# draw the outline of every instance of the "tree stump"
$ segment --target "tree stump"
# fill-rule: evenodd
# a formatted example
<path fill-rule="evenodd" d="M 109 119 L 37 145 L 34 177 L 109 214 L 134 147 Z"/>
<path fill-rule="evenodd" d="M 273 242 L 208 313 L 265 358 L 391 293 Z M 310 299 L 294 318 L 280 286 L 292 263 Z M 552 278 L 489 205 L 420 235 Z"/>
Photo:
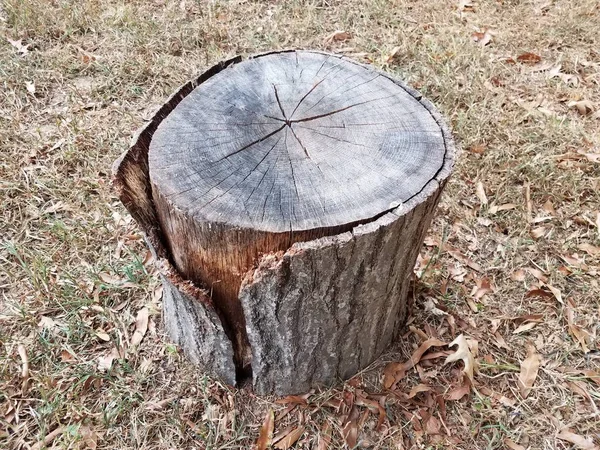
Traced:
<path fill-rule="evenodd" d="M 163 268 L 165 328 L 190 359 L 206 371 L 233 385 L 250 379 L 256 393 L 295 394 L 353 376 L 382 353 L 406 322 L 409 307 L 407 293 L 415 261 L 444 185 L 450 173 L 455 153 L 452 139 L 438 112 L 420 94 L 384 73 L 336 55 L 310 51 L 282 51 L 223 62 L 181 88 L 156 114 L 115 166 L 115 184 L 123 202 L 140 225 Z"/>

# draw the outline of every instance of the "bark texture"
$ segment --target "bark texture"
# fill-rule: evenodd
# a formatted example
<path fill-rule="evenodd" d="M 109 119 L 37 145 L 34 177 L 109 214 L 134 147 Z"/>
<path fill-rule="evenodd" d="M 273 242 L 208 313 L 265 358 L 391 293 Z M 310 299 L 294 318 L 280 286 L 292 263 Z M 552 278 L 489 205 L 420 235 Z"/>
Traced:
<path fill-rule="evenodd" d="M 216 66 L 182 88 L 164 105 L 138 136 L 129 151 L 116 164 L 115 182 L 122 200 L 146 234 L 164 268 L 164 318 L 166 331 L 195 364 L 233 385 L 251 377 L 256 393 L 291 394 L 350 377 L 380 356 L 405 322 L 408 314 L 407 292 L 416 257 L 451 169 L 455 154 L 452 138 L 437 111 L 419 93 L 387 75 L 337 55 L 306 51 L 286 51 L 230 60 Z"/>
<path fill-rule="evenodd" d="M 369 364 L 385 350 L 406 320 L 409 309 L 407 294 L 415 261 L 441 192 L 438 188 L 428 199 L 403 214 L 401 210 L 390 213 L 372 223 L 356 227 L 353 231 L 308 242 L 294 244 L 287 252 L 263 257 L 257 269 L 244 280 L 240 293 L 252 352 L 253 385 L 258 394 L 274 393 L 282 395 L 292 393 L 304 392 L 317 385 L 327 385 L 336 380 L 347 379 Z"/>

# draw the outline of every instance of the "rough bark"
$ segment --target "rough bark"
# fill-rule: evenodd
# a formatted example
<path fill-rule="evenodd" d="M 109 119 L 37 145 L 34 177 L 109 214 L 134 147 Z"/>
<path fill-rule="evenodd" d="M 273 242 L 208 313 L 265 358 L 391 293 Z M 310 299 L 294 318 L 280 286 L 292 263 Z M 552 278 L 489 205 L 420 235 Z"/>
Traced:
<path fill-rule="evenodd" d="M 225 62 L 182 88 L 159 112 L 117 166 L 116 183 L 122 199 L 146 233 L 166 267 L 164 313 L 167 332 L 194 362 L 232 384 L 235 370 L 238 378 L 251 377 L 257 393 L 295 393 L 351 376 L 379 356 L 406 320 L 409 279 L 422 241 L 453 163 L 454 149 L 450 135 L 434 107 L 413 90 L 385 74 L 336 55 L 301 50 L 260 55 L 241 62 L 239 58 Z"/>

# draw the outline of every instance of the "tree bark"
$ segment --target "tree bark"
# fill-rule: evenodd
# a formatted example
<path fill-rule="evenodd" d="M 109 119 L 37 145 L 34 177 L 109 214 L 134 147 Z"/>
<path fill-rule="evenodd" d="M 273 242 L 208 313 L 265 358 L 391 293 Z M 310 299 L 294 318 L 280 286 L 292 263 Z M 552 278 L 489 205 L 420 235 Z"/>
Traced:
<path fill-rule="evenodd" d="M 384 74 L 339 56 L 310 51 L 286 51 L 224 62 L 184 87 L 164 105 L 116 167 L 115 182 L 124 203 L 141 226 L 165 268 L 164 318 L 167 332 L 192 361 L 231 384 L 250 378 L 257 393 L 293 394 L 350 377 L 374 360 L 389 344 L 408 317 L 407 291 L 416 257 L 454 161 L 452 138 L 434 107 L 417 92 Z"/>

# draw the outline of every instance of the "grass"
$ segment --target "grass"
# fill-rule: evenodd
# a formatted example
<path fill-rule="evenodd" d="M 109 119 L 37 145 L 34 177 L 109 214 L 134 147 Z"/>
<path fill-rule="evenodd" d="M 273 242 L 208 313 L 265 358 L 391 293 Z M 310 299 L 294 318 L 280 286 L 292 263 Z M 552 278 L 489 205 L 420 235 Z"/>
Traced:
<path fill-rule="evenodd" d="M 109 186 L 111 162 L 125 149 L 132 134 L 177 87 L 213 63 L 231 56 L 287 47 L 327 48 L 383 68 L 423 91 L 448 118 L 463 152 L 429 235 L 445 242 L 484 267 L 480 275 L 437 245 L 425 245 L 412 327 L 449 341 L 454 337 L 447 322 L 424 307 L 429 297 L 458 317 L 457 329 L 478 344 L 479 395 L 447 404 L 446 424 L 452 436 L 417 430 L 419 406 L 408 406 L 388 395 L 385 428 L 375 432 L 376 416 L 370 415 L 359 432 L 359 444 L 371 448 L 505 448 L 508 438 L 526 448 L 570 448 L 574 445 L 556 435 L 565 427 L 600 444 L 599 383 L 579 371 L 598 370 L 599 258 L 577 248 L 582 244 L 600 245 L 597 215 L 600 208 L 600 165 L 582 154 L 600 154 L 599 122 L 594 113 L 600 109 L 600 12 L 596 1 L 481 1 L 460 11 L 457 3 L 367 0 L 258 2 L 234 1 L 3 0 L 0 4 L 0 199 L 3 215 L 0 226 L 0 444 L 1 448 L 30 448 L 45 440 L 51 448 L 252 448 L 267 409 L 273 408 L 277 418 L 288 406 L 226 387 L 191 368 L 161 332 L 159 284 L 137 229 Z M 326 402 L 359 390 L 381 392 L 381 373 L 386 361 L 405 361 L 419 341 L 417 333 L 411 333 L 352 383 L 311 395 L 309 407 L 297 407 L 276 421 L 275 432 L 301 424 L 307 427 L 295 448 L 314 448 L 326 421 L 332 425 L 330 448 L 344 448 L 339 415 Z M 577 323 L 591 335 L 587 354 L 569 330 L 565 308 L 553 298 L 525 296 L 541 282 L 528 273 L 519 281 L 513 272 L 525 267 L 540 269 L 565 300 L 572 299 Z M 460 376 L 460 369 L 435 360 L 422 362 L 420 374 L 412 371 L 397 389 L 408 392 L 417 383 L 431 383 L 442 392 Z M 522 399 L 516 381 L 529 341 L 544 360 L 531 394 Z M 138 311 L 146 306 L 150 313 L 148 331 L 139 347 L 128 347 Z M 493 291 L 477 300 L 477 313 L 467 304 L 473 287 L 482 276 L 492 280 Z M 529 331 L 514 335 L 515 317 L 538 313 L 544 320 Z M 127 349 L 116 357 L 110 370 L 100 370 L 98 362 L 115 348 Z M 326 45 L 325 38 L 337 29 L 351 32 L 351 40 Z M 473 33 L 490 28 L 493 40 L 484 47 L 473 40 Z M 592 101 L 594 112 L 582 116 L 569 102 Z M 516 61 L 525 51 L 540 55 L 541 62 L 533 66 Z M 489 202 L 485 206 L 476 195 L 476 182 L 482 182 Z M 507 407 L 488 392 L 498 393 L 515 402 Z M 24 351 L 29 362 L 28 377 L 22 377 Z M 575 253 L 585 266 L 564 262 Z M 528 221 L 529 209 L 532 218 L 553 216 L 534 225 Z M 515 207 L 493 213 L 493 207 L 510 203 Z M 533 238 L 530 232 L 539 226 L 545 227 L 541 236 Z M 548 70 L 560 64 L 560 74 L 550 78 Z M 505 339 L 506 347 L 499 346 L 493 328 Z M 547 200 L 557 213 L 548 214 Z M 529 185 L 530 207 L 524 192 Z"/>

